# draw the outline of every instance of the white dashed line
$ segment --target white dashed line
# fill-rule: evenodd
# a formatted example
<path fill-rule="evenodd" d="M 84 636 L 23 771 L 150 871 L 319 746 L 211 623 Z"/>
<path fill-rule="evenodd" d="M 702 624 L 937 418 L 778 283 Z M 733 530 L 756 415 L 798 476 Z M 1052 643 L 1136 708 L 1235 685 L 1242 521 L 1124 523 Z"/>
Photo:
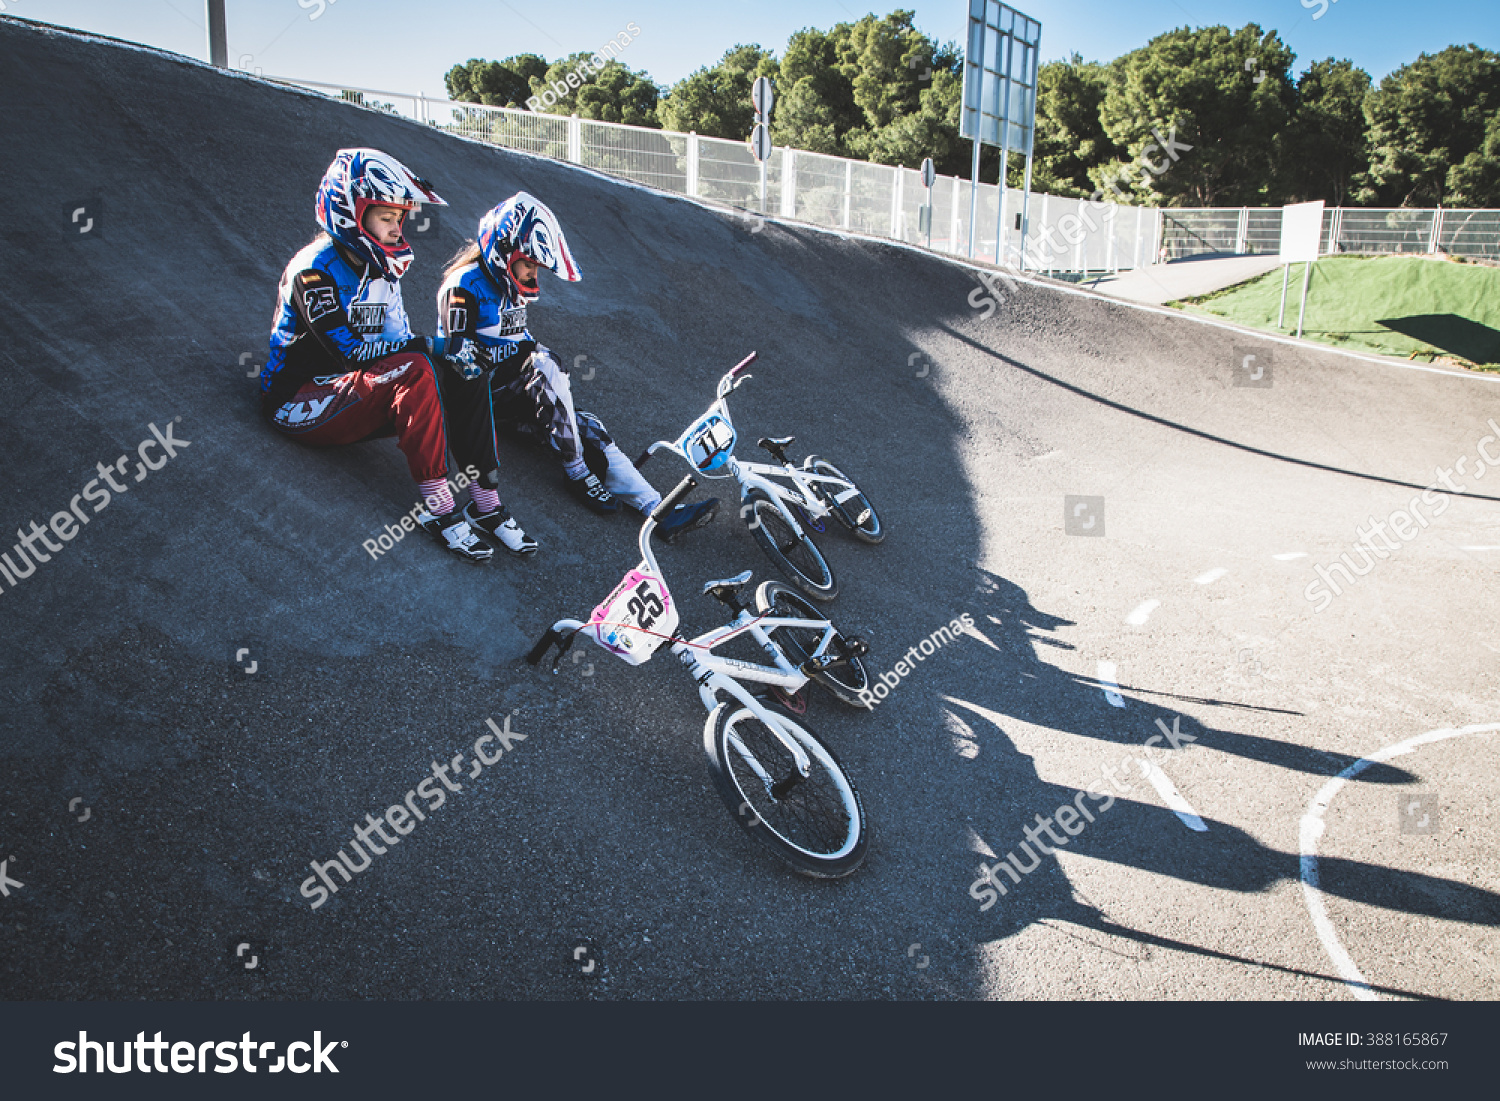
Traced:
<path fill-rule="evenodd" d="M 1340 941 L 1327 912 L 1319 885 L 1317 844 L 1325 829 L 1324 814 L 1332 800 L 1347 782 L 1375 764 L 1408 754 L 1423 745 L 1464 735 L 1500 731 L 1500 723 L 1470 726 L 1459 729 L 1439 729 L 1415 736 L 1380 750 L 1354 763 L 1325 784 L 1314 797 L 1300 823 L 1300 866 L 1304 898 L 1319 939 L 1354 996 L 1361 1000 L 1374 1001 L 1379 999 Z"/>
<path fill-rule="evenodd" d="M 1148 780 L 1166 804 L 1188 828 L 1197 832 L 1207 832 L 1208 828 L 1196 811 L 1181 795 L 1170 780 L 1155 763 L 1137 758 L 1137 764 L 1144 778 Z"/>
<path fill-rule="evenodd" d="M 1308 556 L 1306 552 L 1288 552 L 1272 555 L 1273 559 L 1279 561 L 1288 561 L 1297 559 Z"/>
<path fill-rule="evenodd" d="M 1117 682 L 1117 668 L 1114 662 L 1099 661 L 1097 667 L 1097 678 L 1103 689 L 1106 699 L 1112 707 L 1125 708 L 1125 703 Z"/>
<path fill-rule="evenodd" d="M 1144 625 L 1156 608 L 1160 607 L 1160 600 L 1147 600 L 1134 609 L 1126 618 L 1125 622 L 1130 625 L 1137 626 Z"/>
<path fill-rule="evenodd" d="M 1207 585 L 1212 583 L 1225 576 L 1229 571 L 1224 568 L 1214 568 L 1203 574 L 1195 579 L 1195 583 L 1199 585 Z"/>

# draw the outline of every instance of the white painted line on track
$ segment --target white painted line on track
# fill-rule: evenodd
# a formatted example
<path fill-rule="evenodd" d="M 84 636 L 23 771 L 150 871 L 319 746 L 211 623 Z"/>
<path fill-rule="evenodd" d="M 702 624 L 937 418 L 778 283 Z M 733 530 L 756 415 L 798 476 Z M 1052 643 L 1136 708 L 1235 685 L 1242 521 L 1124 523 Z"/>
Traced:
<path fill-rule="evenodd" d="M 1137 626 L 1144 625 L 1156 608 L 1160 607 L 1160 600 L 1147 600 L 1135 608 L 1126 618 L 1125 622 L 1130 625 Z"/>
<path fill-rule="evenodd" d="M 1279 561 L 1290 561 L 1308 556 L 1306 552 L 1288 552 L 1272 555 L 1273 559 Z"/>
<path fill-rule="evenodd" d="M 1500 551 L 1500 545 L 1473 545 L 1469 546 L 1462 546 L 1460 549 L 1467 552 Z"/>
<path fill-rule="evenodd" d="M 1380 750 L 1354 763 L 1326 783 L 1313 798 L 1300 822 L 1299 835 L 1301 876 L 1304 898 L 1316 932 L 1327 953 L 1356 999 L 1370 1001 L 1380 1000 L 1341 943 L 1328 915 L 1319 883 L 1317 845 L 1325 829 L 1324 814 L 1332 800 L 1347 782 L 1372 766 L 1412 752 L 1420 746 L 1469 734 L 1500 732 L 1500 722 L 1454 729 L 1439 729 L 1415 736 Z"/>
<path fill-rule="evenodd" d="M 1227 574 L 1228 570 L 1224 568 L 1215 568 L 1208 571 L 1195 579 L 1195 583 L 1199 585 L 1208 585 L 1218 580 Z"/>
<path fill-rule="evenodd" d="M 1155 763 L 1137 758 L 1137 764 L 1144 778 L 1148 780 L 1166 804 L 1188 828 L 1197 832 L 1207 832 L 1208 827 L 1194 809 L 1179 792 L 1171 781 Z"/>
<path fill-rule="evenodd" d="M 1112 707 L 1125 708 L 1125 702 L 1118 685 L 1116 664 L 1112 662 L 1100 661 L 1097 666 L 1097 680 L 1101 683 L 1106 699 Z"/>

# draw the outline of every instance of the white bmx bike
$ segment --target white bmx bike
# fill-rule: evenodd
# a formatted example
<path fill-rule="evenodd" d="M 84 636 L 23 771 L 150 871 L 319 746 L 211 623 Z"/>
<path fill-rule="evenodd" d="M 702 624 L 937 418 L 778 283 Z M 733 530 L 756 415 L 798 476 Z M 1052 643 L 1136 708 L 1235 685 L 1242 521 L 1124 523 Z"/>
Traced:
<path fill-rule="evenodd" d="M 640 468 L 658 449 L 671 449 L 707 478 L 733 477 L 739 483 L 742 503 L 740 514 L 767 556 L 804 594 L 821 601 L 833 600 L 839 588 L 830 565 L 811 537 L 812 532 L 822 533 L 830 515 L 862 542 L 874 544 L 882 541 L 886 533 L 870 500 L 842 470 L 816 455 L 809 455 L 798 467 L 788 461 L 784 452 L 795 442 L 794 437 L 760 438 L 758 444 L 775 458 L 776 464 L 737 461 L 733 453 L 737 436 L 727 408 L 727 395 L 752 376 L 740 373 L 758 358 L 754 351 L 720 379 L 714 403 L 675 441 L 656 441 L 642 453 L 636 464 Z"/>
<path fill-rule="evenodd" d="M 565 618 L 553 624 L 525 658 L 535 667 L 555 644 L 554 673 L 575 639 L 582 636 L 632 665 L 642 664 L 665 645 L 687 668 L 709 713 L 704 729 L 704 745 L 716 789 L 737 824 L 801 873 L 819 879 L 850 875 L 864 861 L 869 837 L 861 798 L 834 755 L 791 709 L 748 692 L 740 681 L 757 682 L 793 694 L 813 679 L 847 705 L 864 708 L 858 693 L 869 690 L 869 675 L 860 657 L 869 651 L 863 640 L 842 634 L 805 599 L 780 582 L 764 582 L 754 593 L 754 611 L 743 602 L 740 589 L 750 581 L 750 571 L 704 584 L 704 590 L 735 612 L 732 622 L 690 640 L 678 633 L 679 613 L 649 543 L 657 523 L 697 484 L 691 475 L 675 488 L 640 527 L 641 561 L 594 611 L 587 622 Z M 729 659 L 712 652 L 732 639 L 747 635 L 761 646 L 768 664 Z"/>

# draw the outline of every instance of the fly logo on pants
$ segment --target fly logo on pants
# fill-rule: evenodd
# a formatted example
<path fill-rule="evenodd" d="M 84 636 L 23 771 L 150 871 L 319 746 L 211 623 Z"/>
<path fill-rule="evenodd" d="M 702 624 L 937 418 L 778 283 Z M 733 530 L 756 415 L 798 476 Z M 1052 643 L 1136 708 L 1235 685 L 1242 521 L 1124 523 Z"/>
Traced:
<path fill-rule="evenodd" d="M 333 401 L 335 395 L 330 395 L 325 397 L 287 404 L 280 407 L 274 417 L 275 423 L 288 426 L 304 424 L 305 422 L 317 420 Z"/>

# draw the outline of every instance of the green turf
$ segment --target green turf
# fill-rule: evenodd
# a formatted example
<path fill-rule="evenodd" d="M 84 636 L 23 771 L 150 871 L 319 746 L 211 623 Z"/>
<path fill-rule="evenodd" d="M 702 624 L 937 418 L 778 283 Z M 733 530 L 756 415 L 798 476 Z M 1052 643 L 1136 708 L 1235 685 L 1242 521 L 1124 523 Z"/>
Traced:
<path fill-rule="evenodd" d="M 1429 360 L 1442 355 L 1471 365 L 1500 369 L 1500 269 L 1455 262 L 1404 257 L 1328 257 L 1313 266 L 1303 336 L 1309 339 L 1351 349 Z M 1179 305 L 1190 311 L 1217 315 L 1247 326 L 1275 331 L 1282 285 L 1282 268 L 1262 277 Z M 1283 332 L 1295 333 L 1304 265 L 1292 265 Z"/>

